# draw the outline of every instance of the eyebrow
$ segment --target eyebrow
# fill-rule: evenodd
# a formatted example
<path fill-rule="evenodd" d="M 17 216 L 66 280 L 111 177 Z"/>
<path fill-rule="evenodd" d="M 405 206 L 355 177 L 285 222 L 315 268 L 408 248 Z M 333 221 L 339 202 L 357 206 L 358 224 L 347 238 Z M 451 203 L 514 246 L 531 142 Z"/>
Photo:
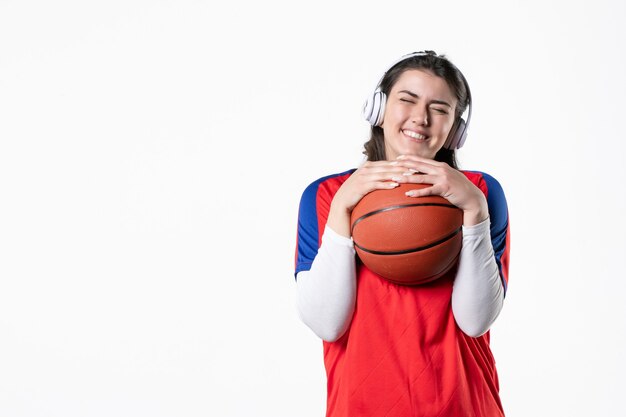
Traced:
<path fill-rule="evenodd" d="M 416 99 L 420 98 L 419 97 L 418 95 L 410 91 L 406 90 L 402 90 L 398 92 L 407 94 Z M 444 101 L 440 100 L 431 100 L 431 103 L 445 105 L 449 107 L 453 107 L 450 104 Z"/>

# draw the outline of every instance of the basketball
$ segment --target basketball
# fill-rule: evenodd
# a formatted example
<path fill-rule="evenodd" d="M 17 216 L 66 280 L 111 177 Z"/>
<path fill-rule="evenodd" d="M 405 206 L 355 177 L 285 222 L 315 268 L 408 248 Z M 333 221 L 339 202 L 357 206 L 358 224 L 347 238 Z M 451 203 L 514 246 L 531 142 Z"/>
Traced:
<path fill-rule="evenodd" d="M 386 279 L 397 284 L 416 285 L 428 283 L 442 276 L 456 264 L 462 244 L 462 234 L 463 212 L 441 196 L 409 197 L 405 195 L 406 191 L 428 187 L 430 184 L 401 184 L 394 189 L 373 191 L 364 196 L 353 210 L 351 216 L 351 230 L 356 252 L 363 264 L 371 270 Z"/>

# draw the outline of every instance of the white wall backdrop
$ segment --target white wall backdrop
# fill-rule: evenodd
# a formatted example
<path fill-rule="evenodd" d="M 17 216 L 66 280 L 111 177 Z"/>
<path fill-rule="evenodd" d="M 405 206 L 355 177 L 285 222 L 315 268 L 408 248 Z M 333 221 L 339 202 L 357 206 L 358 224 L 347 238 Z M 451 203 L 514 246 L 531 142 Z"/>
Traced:
<path fill-rule="evenodd" d="M 500 180 L 508 196 L 512 230 L 510 285 L 505 308 L 492 330 L 492 344 L 499 371 L 503 403 L 508 417 L 624 415 L 626 325 L 625 280 L 626 149 L 624 132 L 626 5 L 617 1 L 416 1 L 354 2 L 232 1 L 0 1 L 0 415 L 9 417 L 160 416 L 322 416 L 326 405 L 321 342 L 298 320 L 294 305 L 293 261 L 299 193 L 315 178 L 357 166 L 368 130 L 359 110 L 389 63 L 406 53 L 429 48 L 448 55 L 462 70 L 472 86 L 474 105 L 468 142 L 458 155 L 463 168 L 487 171 Z"/>

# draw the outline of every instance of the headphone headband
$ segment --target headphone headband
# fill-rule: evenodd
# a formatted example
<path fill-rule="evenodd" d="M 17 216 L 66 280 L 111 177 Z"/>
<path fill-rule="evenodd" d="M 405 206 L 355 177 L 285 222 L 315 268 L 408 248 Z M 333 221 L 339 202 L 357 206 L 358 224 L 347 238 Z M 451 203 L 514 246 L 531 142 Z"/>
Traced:
<path fill-rule="evenodd" d="M 425 51 L 414 52 L 404 55 L 387 67 L 387 69 L 380 78 L 377 84 L 376 90 L 380 89 L 381 84 L 386 74 L 394 67 L 398 64 L 404 61 L 414 57 L 421 56 L 430 56 L 439 57 L 434 51 L 425 50 Z"/>
<path fill-rule="evenodd" d="M 445 60 L 448 63 L 459 73 L 464 84 L 468 95 L 467 121 L 463 119 L 461 115 L 457 118 L 443 146 L 448 149 L 457 149 L 462 147 L 466 139 L 469 123 L 471 118 L 472 106 L 471 92 L 467 80 L 459 69 L 447 59 L 430 50 L 425 50 L 407 54 L 401 57 L 388 67 L 381 77 L 372 95 L 367 98 L 362 110 L 364 118 L 373 126 L 380 126 L 383 122 L 385 107 L 387 99 L 386 95 L 381 91 L 381 84 L 387 73 L 398 64 L 409 59 L 420 56 L 430 56 Z"/>

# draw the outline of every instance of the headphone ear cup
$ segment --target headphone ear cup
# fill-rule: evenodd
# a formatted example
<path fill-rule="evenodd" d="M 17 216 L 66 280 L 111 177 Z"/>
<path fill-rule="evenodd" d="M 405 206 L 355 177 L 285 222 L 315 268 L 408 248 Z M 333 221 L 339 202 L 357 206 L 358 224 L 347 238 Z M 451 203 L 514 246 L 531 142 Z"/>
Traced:
<path fill-rule="evenodd" d="M 385 94 L 381 91 L 377 89 L 366 101 L 363 108 L 363 116 L 371 125 L 376 126 L 380 126 L 383 122 L 386 99 Z"/>
<path fill-rule="evenodd" d="M 456 134 L 458 137 L 455 147 L 458 149 L 460 148 L 464 145 L 467 135 L 467 125 L 464 119 L 461 119 L 462 126 L 459 126 L 459 130 L 460 132 Z"/>
<path fill-rule="evenodd" d="M 467 135 L 466 132 L 466 125 L 465 121 L 460 117 L 455 123 L 452 128 L 450 133 L 444 145 L 445 149 L 457 149 L 462 147 L 465 141 Z"/>

